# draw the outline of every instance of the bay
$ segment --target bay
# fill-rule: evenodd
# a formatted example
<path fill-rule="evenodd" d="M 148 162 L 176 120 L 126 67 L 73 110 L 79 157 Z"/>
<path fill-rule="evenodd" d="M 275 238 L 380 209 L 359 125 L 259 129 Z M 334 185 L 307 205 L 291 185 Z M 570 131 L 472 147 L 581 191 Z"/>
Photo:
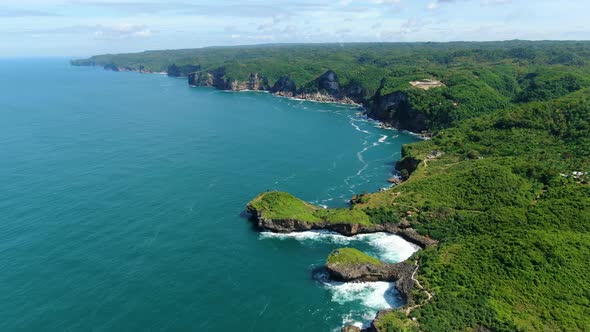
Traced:
<path fill-rule="evenodd" d="M 345 245 L 356 246 L 384 259 L 400 261 L 416 250 L 400 238 L 380 234 L 351 239 L 328 234 L 315 233 L 286 236 L 260 233 L 240 215 L 249 200 L 264 190 L 284 190 L 313 203 L 333 207 L 344 206 L 352 194 L 386 187 L 395 160 L 400 159 L 400 145 L 418 140 L 410 134 L 377 128 L 377 124 L 358 115 L 355 107 L 290 100 L 256 92 L 231 93 L 207 88 L 189 88 L 185 80 L 138 73 L 116 73 L 97 68 L 71 67 L 66 59 L 0 59 L 0 275 L 0 331 L 324 331 L 337 330 L 345 322 L 368 322 L 379 307 L 400 305 L 401 301 L 390 285 L 357 285 L 353 287 L 325 283 L 313 272 L 333 249 Z"/>

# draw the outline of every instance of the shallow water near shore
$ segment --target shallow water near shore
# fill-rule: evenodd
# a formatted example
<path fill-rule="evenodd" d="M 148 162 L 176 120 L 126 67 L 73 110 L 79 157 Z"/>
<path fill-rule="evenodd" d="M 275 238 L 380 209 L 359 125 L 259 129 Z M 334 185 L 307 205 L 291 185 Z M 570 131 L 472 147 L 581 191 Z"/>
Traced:
<path fill-rule="evenodd" d="M 350 106 L 297 101 L 254 92 L 229 93 L 207 88 L 189 88 L 185 80 L 156 75 L 111 72 L 96 68 L 71 67 L 66 59 L 1 59 L 0 64 L 0 178 L 0 294 L 0 331 L 232 331 L 333 331 L 346 322 L 367 322 L 379 307 L 400 305 L 398 293 L 387 283 L 347 285 L 330 283 L 314 273 L 332 249 L 352 245 L 390 262 L 405 259 L 416 249 L 400 238 L 380 233 L 349 238 L 327 233 L 284 235 L 260 233 L 240 215 L 246 203 L 261 191 L 272 189 L 288 191 L 312 203 L 342 207 L 353 194 L 387 187 L 394 161 L 400 158 L 400 145 L 419 140 L 410 134 L 377 128 L 377 123 L 356 115 L 358 110 Z"/>

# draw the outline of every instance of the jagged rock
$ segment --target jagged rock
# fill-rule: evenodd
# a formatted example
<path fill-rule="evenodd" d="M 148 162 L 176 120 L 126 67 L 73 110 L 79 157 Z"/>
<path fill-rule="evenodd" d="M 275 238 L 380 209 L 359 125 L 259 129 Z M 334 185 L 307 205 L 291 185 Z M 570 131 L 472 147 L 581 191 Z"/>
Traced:
<path fill-rule="evenodd" d="M 395 169 L 401 172 L 402 179 L 406 180 L 417 168 L 422 161 L 412 154 L 407 147 L 403 146 L 402 149 L 402 159 L 396 162 Z"/>
<path fill-rule="evenodd" d="M 297 90 L 296 83 L 287 76 L 281 76 L 274 85 L 271 90 L 272 93 L 280 93 L 285 95 L 286 96 L 294 96 Z"/>
<path fill-rule="evenodd" d="M 190 74 L 189 73 L 188 82 L 189 80 L 189 85 L 194 86 L 213 86 L 213 75 L 209 73 L 199 72 L 194 72 Z"/>
<path fill-rule="evenodd" d="M 385 84 L 385 79 L 383 79 L 377 92 L 373 97 L 371 107 L 367 110 L 367 115 L 374 119 L 385 122 L 397 128 L 408 130 L 414 132 L 421 132 L 427 130 L 426 122 L 426 118 L 425 114 L 413 110 L 409 104 L 407 95 L 403 92 L 397 91 L 383 95 L 383 91 Z"/>
<path fill-rule="evenodd" d="M 118 72 L 119 70 L 119 68 L 114 64 L 111 63 L 109 64 L 104 65 L 104 69 L 106 70 L 110 70 Z"/>
<path fill-rule="evenodd" d="M 407 241 L 422 247 L 437 245 L 437 241 L 428 237 L 420 235 L 416 230 L 408 227 L 402 228 L 392 223 L 370 224 L 371 225 L 348 223 L 316 222 L 312 223 L 294 219 L 276 219 L 266 218 L 261 210 L 260 212 L 249 203 L 247 210 L 251 221 L 260 229 L 278 233 L 285 233 L 298 232 L 312 230 L 329 230 L 347 236 L 365 233 L 386 232 L 398 235 Z"/>
<path fill-rule="evenodd" d="M 225 75 L 225 68 L 220 66 L 219 68 L 206 72 L 201 71 L 190 73 L 188 77 L 189 85 L 194 86 L 212 86 L 222 90 L 227 90 L 231 88 L 231 84 L 229 80 Z"/>
<path fill-rule="evenodd" d="M 390 183 L 396 184 L 397 185 L 402 183 L 403 181 L 402 179 L 396 176 L 392 176 L 394 177 L 390 177 L 387 181 Z"/>
<path fill-rule="evenodd" d="M 361 103 L 365 101 L 367 93 L 366 89 L 364 89 L 360 83 L 355 81 L 351 81 L 346 87 L 342 89 L 342 94 L 345 96 L 358 103 Z"/>
<path fill-rule="evenodd" d="M 414 281 L 410 278 L 416 266 L 404 262 L 393 264 L 382 262 L 355 249 L 351 248 L 341 248 L 333 251 L 328 258 L 326 268 L 332 280 L 347 282 L 366 282 L 379 281 L 396 282 L 396 287 L 402 297 L 407 302 L 412 302 L 411 293 L 414 286 Z M 339 256 L 346 256 L 340 260 Z"/>
<path fill-rule="evenodd" d="M 330 95 L 335 96 L 340 96 L 340 86 L 338 78 L 335 72 L 329 69 L 328 71 L 316 79 L 317 85 L 319 91 L 324 91 Z"/>
<path fill-rule="evenodd" d="M 361 328 L 358 327 L 354 325 L 349 324 L 349 325 L 344 326 L 341 330 L 341 332 L 361 332 Z"/>
<path fill-rule="evenodd" d="M 270 89 L 267 77 L 261 76 L 257 73 L 250 73 L 249 77 L 247 81 L 241 81 L 233 80 L 230 85 L 231 90 L 235 91 L 252 90 L 256 91 L 261 90 L 265 91 Z"/>

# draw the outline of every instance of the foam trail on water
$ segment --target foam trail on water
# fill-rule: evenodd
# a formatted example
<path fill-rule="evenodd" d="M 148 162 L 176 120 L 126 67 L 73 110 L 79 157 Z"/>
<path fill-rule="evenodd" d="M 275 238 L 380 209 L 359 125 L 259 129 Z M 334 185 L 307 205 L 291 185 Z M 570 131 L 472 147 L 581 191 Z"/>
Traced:
<path fill-rule="evenodd" d="M 361 327 L 368 327 L 369 323 L 379 310 L 395 308 L 403 305 L 403 301 L 395 289 L 395 283 L 391 282 L 371 282 L 347 283 L 330 281 L 326 272 L 316 276 L 316 278 L 328 291 L 332 301 L 337 303 L 342 306 L 346 306 L 355 305 L 356 309 L 351 311 L 342 317 L 342 325 L 351 324 Z"/>
<path fill-rule="evenodd" d="M 368 134 L 369 134 L 371 133 L 366 130 L 361 129 L 359 126 L 354 123 L 355 121 L 354 117 L 353 119 L 352 117 L 350 123 L 357 131 L 362 132 Z"/>
<path fill-rule="evenodd" d="M 356 236 L 359 240 L 368 242 L 371 247 L 375 248 L 380 259 L 384 261 L 393 263 L 403 261 L 411 257 L 413 253 L 420 249 L 418 246 L 411 243 L 396 235 L 385 233 L 374 233 L 370 234 L 360 234 Z"/>
<path fill-rule="evenodd" d="M 298 232 L 286 233 L 260 232 L 260 239 L 278 239 L 282 240 L 289 239 L 293 239 L 301 241 L 325 241 L 331 243 L 342 245 L 346 245 L 350 241 L 346 237 L 337 233 L 329 231 L 321 230 L 315 230 L 311 231 Z"/>
<path fill-rule="evenodd" d="M 395 284 L 390 282 L 376 282 L 346 283 L 330 281 L 326 271 L 322 271 L 313 276 L 329 293 L 331 300 L 341 306 L 351 307 L 351 311 L 342 317 L 342 325 L 352 324 L 366 328 L 379 310 L 393 308 L 403 305 L 403 301 L 395 288 Z M 267 232 L 260 233 L 260 239 L 276 239 L 283 240 L 292 239 L 303 242 L 325 242 L 341 246 L 368 245 L 372 248 L 368 253 L 386 262 L 394 263 L 402 261 L 409 257 L 420 248 L 395 235 L 387 233 L 381 233 L 361 234 L 349 237 L 337 233 L 323 230 L 296 232 L 283 234 Z"/>
<path fill-rule="evenodd" d="M 383 261 L 393 263 L 399 262 L 407 259 L 415 252 L 419 249 L 419 247 L 406 241 L 402 238 L 396 235 L 387 233 L 379 233 L 361 234 L 349 237 L 334 232 L 323 230 L 313 230 L 311 231 L 284 233 L 261 232 L 260 239 L 271 239 L 271 238 L 283 240 L 288 239 L 294 239 L 300 241 L 324 241 L 330 243 L 341 245 L 346 245 L 366 243 L 372 248 L 371 254 L 373 254 Z"/>
<path fill-rule="evenodd" d="M 386 135 L 382 135 L 381 139 L 380 137 L 378 141 L 378 142 L 382 143 L 386 141 L 385 140 L 389 137 Z"/>

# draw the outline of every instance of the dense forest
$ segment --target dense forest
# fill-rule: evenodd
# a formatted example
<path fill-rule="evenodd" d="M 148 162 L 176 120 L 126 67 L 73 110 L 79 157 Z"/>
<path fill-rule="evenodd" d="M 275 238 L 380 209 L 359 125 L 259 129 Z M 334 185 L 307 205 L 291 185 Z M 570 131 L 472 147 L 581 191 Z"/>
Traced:
<path fill-rule="evenodd" d="M 99 56 L 72 62 L 77 65 L 93 65 L 151 71 L 166 71 L 173 76 L 185 76 L 194 71 L 213 71 L 223 67 L 225 76 L 246 81 L 251 73 L 265 75 L 271 86 L 283 76 L 288 76 L 300 87 L 306 86 L 328 70 L 336 72 L 343 87 L 355 85 L 362 88 L 362 102 L 370 115 L 375 105 L 392 96 L 398 96 L 398 102 L 386 109 L 389 118 L 374 110 L 378 118 L 404 128 L 404 118 L 421 119 L 423 128 L 429 132 L 431 139 L 405 146 L 396 170 L 406 181 L 383 192 L 360 195 L 350 208 L 350 215 L 362 215 L 362 222 L 408 224 L 422 233 L 439 241 L 439 245 L 416 253 L 421 265 L 417 278 L 434 296 L 431 301 L 415 296 L 424 303 L 407 317 L 401 312 L 393 312 L 381 318 L 377 324 L 383 331 L 590 331 L 590 178 L 590 42 L 509 41 L 478 43 L 406 43 L 322 45 L 268 45 L 245 47 L 226 47 Z M 417 80 L 433 80 L 443 84 L 429 89 L 416 88 L 409 83 Z M 308 214 L 307 206 L 295 212 Z"/>

